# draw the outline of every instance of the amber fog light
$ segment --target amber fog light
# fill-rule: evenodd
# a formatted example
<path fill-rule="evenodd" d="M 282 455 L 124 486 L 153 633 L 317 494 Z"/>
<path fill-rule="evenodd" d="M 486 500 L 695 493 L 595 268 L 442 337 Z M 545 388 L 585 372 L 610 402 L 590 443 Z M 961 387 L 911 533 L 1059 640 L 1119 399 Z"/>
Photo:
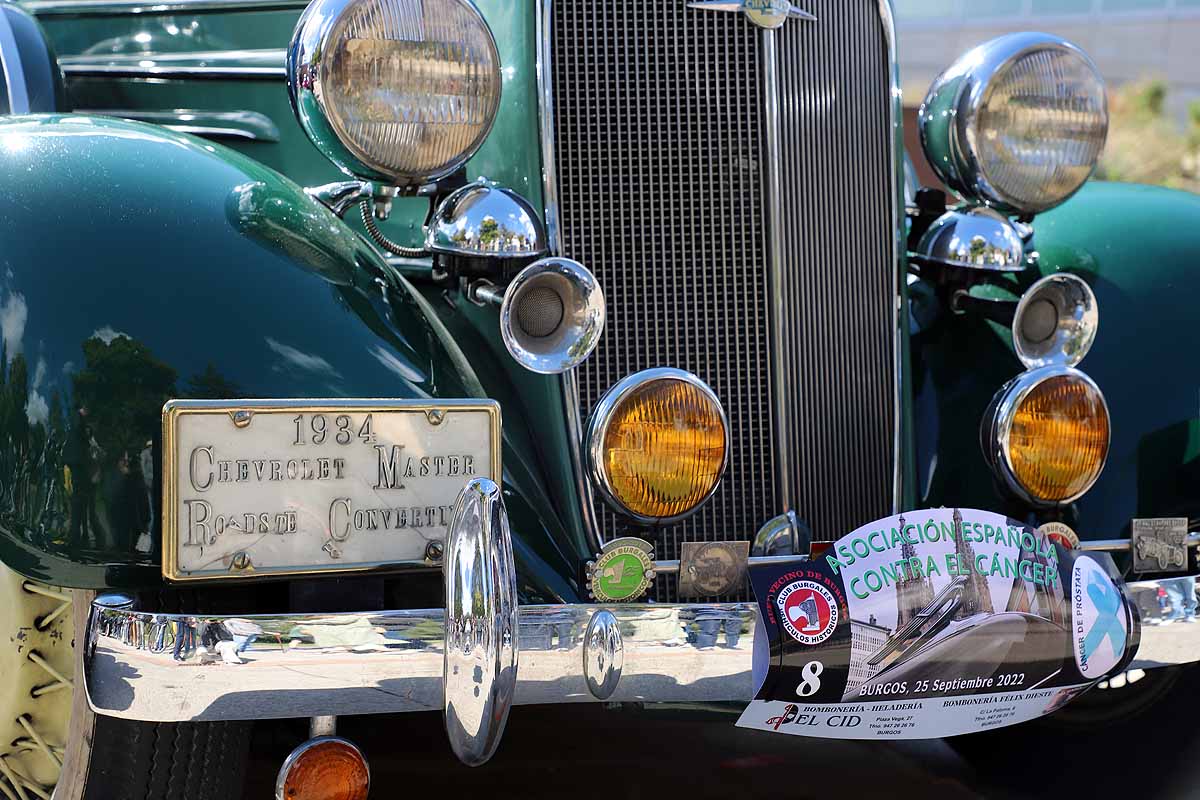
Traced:
<path fill-rule="evenodd" d="M 595 408 L 588 426 L 588 454 L 593 480 L 605 498 L 614 508 L 640 522 L 648 524 L 676 521 L 695 511 L 715 492 L 728 461 L 728 423 L 723 409 L 713 390 L 694 375 L 677 369 L 659 368 L 639 372 L 624 379 L 609 390 Z"/>
<path fill-rule="evenodd" d="M 364 800 L 368 797 L 370 781 L 368 765 L 361 751 L 349 741 L 336 737 L 317 737 L 306 742 L 291 752 L 280 771 L 276 786 L 276 800 Z"/>
<path fill-rule="evenodd" d="M 1038 504 L 1058 505 L 1072 502 L 1084 494 L 1097 480 L 1105 464 L 1110 441 L 1110 425 L 1108 409 L 1103 395 L 1092 379 L 1074 368 L 1053 366 L 1032 370 L 1022 374 L 1001 389 L 985 414 L 981 431 L 983 449 L 998 477 L 1022 499 Z"/>

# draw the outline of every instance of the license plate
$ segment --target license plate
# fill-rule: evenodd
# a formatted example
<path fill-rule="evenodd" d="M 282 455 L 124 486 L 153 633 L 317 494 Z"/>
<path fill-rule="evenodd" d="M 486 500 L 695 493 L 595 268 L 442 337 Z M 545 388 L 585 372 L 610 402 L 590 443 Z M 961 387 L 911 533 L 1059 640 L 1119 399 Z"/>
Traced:
<path fill-rule="evenodd" d="M 163 411 L 164 494 L 163 499 L 164 577 L 174 581 L 292 575 L 384 568 L 405 565 L 432 565 L 438 551 L 429 544 L 444 542 L 454 503 L 469 479 L 481 476 L 500 480 L 500 410 L 494 401 L 453 401 L 441 403 L 369 400 L 255 401 L 179 401 L 168 402 Z"/>

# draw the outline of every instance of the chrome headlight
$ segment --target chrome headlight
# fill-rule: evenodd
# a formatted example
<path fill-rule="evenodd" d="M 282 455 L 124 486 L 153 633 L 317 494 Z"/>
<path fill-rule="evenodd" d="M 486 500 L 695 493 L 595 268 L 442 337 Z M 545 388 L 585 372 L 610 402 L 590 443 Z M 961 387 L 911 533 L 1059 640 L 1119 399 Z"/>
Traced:
<path fill-rule="evenodd" d="M 320 151 L 347 173 L 396 185 L 410 185 L 445 176 L 455 170 L 481 146 L 497 114 L 501 91 L 500 59 L 493 35 L 470 0 L 315 0 L 300 18 L 288 52 L 289 92 L 299 123 Z"/>
<path fill-rule="evenodd" d="M 995 38 L 965 54 L 936 79 L 919 110 L 921 141 L 930 164 L 948 186 L 965 197 L 1005 211 L 1034 214 L 1059 204 L 1079 189 L 1094 171 L 1107 136 L 1108 114 L 1104 84 L 1095 65 L 1081 49 L 1059 37 L 1038 33 L 1018 33 Z"/>

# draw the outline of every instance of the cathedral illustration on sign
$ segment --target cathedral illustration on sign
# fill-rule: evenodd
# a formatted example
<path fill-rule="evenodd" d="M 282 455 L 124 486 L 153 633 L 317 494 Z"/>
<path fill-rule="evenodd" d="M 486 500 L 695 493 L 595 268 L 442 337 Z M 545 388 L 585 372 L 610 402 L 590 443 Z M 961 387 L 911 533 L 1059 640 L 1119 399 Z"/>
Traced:
<path fill-rule="evenodd" d="M 975 569 L 976 553 L 971 543 L 963 536 L 963 519 L 961 511 L 955 507 L 952 518 L 954 548 L 958 563 L 973 566 L 949 578 L 939 589 L 931 576 L 906 570 L 903 577 L 894 583 L 896 618 L 893 629 L 880 625 L 874 614 L 866 621 L 851 619 L 852 641 L 847 696 L 880 671 L 899 660 L 910 646 L 931 640 L 944 626 L 982 614 L 996 613 L 988 578 Z M 1034 614 L 1065 626 L 1067 611 L 1061 584 L 1050 587 L 1039 586 L 1032 581 L 1016 576 L 1003 611 Z M 1038 554 L 1039 548 L 1021 549 L 1017 571 L 1020 575 L 1020 562 L 1033 561 L 1052 571 L 1058 569 L 1055 560 Z M 917 558 L 915 545 L 906 540 L 901 543 L 901 562 Z M 953 611 L 947 614 L 942 611 L 955 601 Z M 905 519 L 900 515 L 899 530 L 904 531 Z"/>

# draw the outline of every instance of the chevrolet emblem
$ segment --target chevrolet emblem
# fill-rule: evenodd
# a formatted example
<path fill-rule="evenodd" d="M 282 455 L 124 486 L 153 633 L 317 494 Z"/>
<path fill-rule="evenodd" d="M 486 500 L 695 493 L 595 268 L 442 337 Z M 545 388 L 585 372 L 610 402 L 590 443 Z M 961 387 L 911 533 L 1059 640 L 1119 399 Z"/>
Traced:
<path fill-rule="evenodd" d="M 786 0 L 692 0 L 687 7 L 705 10 L 732 12 L 741 12 L 753 23 L 763 28 L 772 29 L 780 28 L 788 19 L 801 19 L 811 21 L 817 21 L 815 16 L 796 7 Z"/>

